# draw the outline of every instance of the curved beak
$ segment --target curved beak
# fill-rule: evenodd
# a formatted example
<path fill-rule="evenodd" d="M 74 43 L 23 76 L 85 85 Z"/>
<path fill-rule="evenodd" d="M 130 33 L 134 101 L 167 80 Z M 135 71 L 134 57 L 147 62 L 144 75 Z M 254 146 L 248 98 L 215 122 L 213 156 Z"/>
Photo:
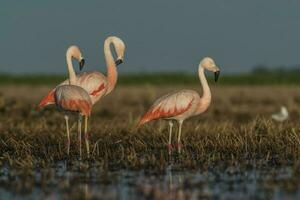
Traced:
<path fill-rule="evenodd" d="M 123 59 L 117 59 L 115 62 L 116 65 L 119 65 L 123 63 Z"/>
<path fill-rule="evenodd" d="M 219 70 L 214 72 L 215 82 L 217 82 L 220 74 L 220 71 Z"/>
<path fill-rule="evenodd" d="M 85 59 L 81 59 L 79 63 L 79 66 L 80 72 L 83 68 L 85 63 Z"/>

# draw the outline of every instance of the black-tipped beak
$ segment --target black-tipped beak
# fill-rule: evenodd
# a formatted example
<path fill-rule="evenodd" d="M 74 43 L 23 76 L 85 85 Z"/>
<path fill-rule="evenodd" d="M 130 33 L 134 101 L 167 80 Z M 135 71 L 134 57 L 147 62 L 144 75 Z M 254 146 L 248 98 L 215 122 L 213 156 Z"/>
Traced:
<path fill-rule="evenodd" d="M 220 71 L 216 71 L 215 73 L 214 71 L 215 81 L 216 82 L 217 82 L 220 74 Z"/>
<path fill-rule="evenodd" d="M 84 58 L 83 60 L 82 58 L 79 63 L 79 67 L 80 71 L 83 69 L 85 62 Z"/>
<path fill-rule="evenodd" d="M 116 65 L 122 64 L 123 62 L 123 60 L 121 59 L 117 59 L 115 62 Z"/>

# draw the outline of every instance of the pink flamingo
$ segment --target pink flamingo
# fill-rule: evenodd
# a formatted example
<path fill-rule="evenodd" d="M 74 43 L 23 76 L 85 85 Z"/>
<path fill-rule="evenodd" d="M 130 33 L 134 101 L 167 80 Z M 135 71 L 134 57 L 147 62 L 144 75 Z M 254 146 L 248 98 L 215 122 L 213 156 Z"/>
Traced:
<path fill-rule="evenodd" d="M 69 85 L 60 85 L 54 89 L 54 97 L 57 108 L 65 113 L 66 128 L 67 138 L 68 139 L 67 146 L 67 153 L 69 156 L 70 144 L 70 134 L 68 120 L 69 119 L 67 113 L 70 112 L 75 112 L 79 113 L 78 124 L 78 135 L 79 143 L 80 159 L 81 157 L 81 128 L 82 116 L 86 116 L 86 117 L 90 116 L 92 107 L 92 101 L 89 94 L 83 88 L 76 85 L 76 75 L 73 68 L 71 63 L 68 61 Z M 67 51 L 67 58 L 75 58 L 80 61 L 80 67 L 84 64 L 80 50 L 77 46 L 70 46 Z M 89 151 L 89 145 L 87 137 L 85 137 L 87 152 Z M 86 136 L 87 130 L 85 126 L 85 130 L 84 132 Z"/>
<path fill-rule="evenodd" d="M 71 85 L 62 85 L 57 87 L 55 91 L 55 103 L 58 109 L 65 112 L 66 125 L 67 139 L 68 139 L 67 146 L 67 153 L 69 156 L 70 146 L 70 134 L 68 122 L 68 117 L 67 112 L 74 112 L 79 113 L 78 122 L 78 135 L 79 145 L 80 159 L 82 154 L 81 147 L 81 130 L 82 116 L 86 116 L 86 117 L 90 116 L 92 107 L 92 102 L 90 97 L 88 93 L 82 88 L 73 84 L 77 82 L 70 81 Z M 88 153 L 89 151 L 89 146 L 88 137 L 85 136 L 85 141 L 87 150 Z M 84 132 L 86 136 L 87 133 L 87 129 L 85 126 L 85 130 Z"/>
<path fill-rule="evenodd" d="M 97 71 L 86 72 L 82 73 L 75 77 L 76 81 L 76 85 L 78 85 L 85 89 L 89 94 L 94 105 L 102 96 L 110 93 L 114 88 L 116 84 L 118 76 L 117 70 L 116 66 L 122 63 L 124 58 L 125 49 L 125 45 L 123 41 L 119 38 L 114 36 L 110 36 L 105 40 L 104 45 L 104 51 L 107 69 L 107 77 Z M 42 99 L 39 105 L 41 107 L 43 107 L 50 104 L 54 104 L 54 90 L 53 90 Z M 117 55 L 117 59 L 115 62 L 110 48 L 111 43 L 115 48 Z M 71 58 L 67 57 L 68 66 L 72 66 Z M 65 85 L 69 83 L 69 78 L 63 82 L 59 85 Z M 80 69 L 81 71 L 84 65 L 80 65 Z M 76 76 L 73 69 L 72 75 Z"/>
<path fill-rule="evenodd" d="M 102 96 L 107 95 L 113 90 L 116 84 L 118 75 L 116 66 L 122 63 L 124 58 L 125 50 L 125 45 L 123 41 L 119 38 L 114 36 L 110 36 L 105 40 L 104 45 L 104 53 L 106 62 L 107 70 L 107 77 L 97 71 L 85 72 L 80 74 L 76 77 L 72 64 L 71 57 L 67 55 L 68 68 L 73 68 L 69 70 L 72 77 L 74 77 L 76 85 L 80 86 L 87 91 L 90 96 L 93 105 L 100 100 Z M 55 104 L 55 99 L 54 94 L 55 88 L 43 98 L 39 104 L 39 107 L 43 107 L 50 104 Z M 114 47 L 117 55 L 116 61 L 115 62 L 110 48 L 111 43 Z M 69 78 L 63 82 L 59 85 L 65 85 L 69 83 Z M 85 129 L 87 129 L 87 124 L 88 116 L 85 116 Z M 80 71 L 83 67 L 83 64 L 80 64 Z M 80 63 L 85 63 L 81 61 Z"/>
<path fill-rule="evenodd" d="M 139 122 L 138 127 L 152 120 L 163 118 L 169 120 L 169 133 L 168 150 L 170 155 L 172 148 L 171 143 L 173 123 L 172 120 L 176 120 L 179 124 L 178 139 L 178 152 L 181 153 L 181 141 L 180 143 L 182 125 L 184 120 L 188 118 L 202 113 L 206 111 L 210 104 L 211 100 L 211 92 L 207 81 L 205 75 L 205 69 L 214 72 L 215 76 L 215 81 L 217 81 L 220 73 L 219 69 L 216 65 L 213 59 L 206 57 L 200 62 L 198 70 L 200 81 L 202 85 L 203 91 L 203 95 L 201 98 L 196 91 L 190 90 L 183 90 L 176 92 L 171 93 L 163 96 L 154 102 L 150 109 L 144 115 Z"/>

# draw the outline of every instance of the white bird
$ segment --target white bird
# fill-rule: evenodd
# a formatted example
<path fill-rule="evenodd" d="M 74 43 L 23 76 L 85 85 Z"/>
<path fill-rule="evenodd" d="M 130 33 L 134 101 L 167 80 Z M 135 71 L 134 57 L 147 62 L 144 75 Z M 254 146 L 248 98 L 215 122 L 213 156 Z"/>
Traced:
<path fill-rule="evenodd" d="M 287 108 L 285 106 L 281 106 L 281 109 L 279 113 L 276 113 L 271 115 L 272 119 L 276 120 L 274 121 L 282 122 L 288 119 L 289 116 Z"/>

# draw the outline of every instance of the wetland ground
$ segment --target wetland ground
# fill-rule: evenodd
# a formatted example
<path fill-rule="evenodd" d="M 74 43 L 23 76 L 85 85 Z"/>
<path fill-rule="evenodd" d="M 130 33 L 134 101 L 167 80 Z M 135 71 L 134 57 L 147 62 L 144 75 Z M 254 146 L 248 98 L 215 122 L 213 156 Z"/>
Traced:
<path fill-rule="evenodd" d="M 171 157 L 167 154 L 166 146 L 168 135 L 167 123 L 163 121 L 152 122 L 139 129 L 135 128 L 139 118 L 153 102 L 157 98 L 165 93 L 182 88 L 189 88 L 201 91 L 201 85 L 150 86 L 119 85 L 114 92 L 95 105 L 90 122 L 91 157 L 78 161 L 78 146 L 76 138 L 76 116 L 72 117 L 72 140 L 70 157 L 66 156 L 66 142 L 64 118 L 53 106 L 41 110 L 37 108 L 38 101 L 52 88 L 46 85 L 13 85 L 8 84 L 0 86 L 0 183 L 1 199 L 22 198 L 45 199 L 142 199 L 241 199 L 263 199 L 300 198 L 300 127 L 299 123 L 300 111 L 300 93 L 297 86 L 231 86 L 212 86 L 213 101 L 208 111 L 204 114 L 186 121 L 183 126 L 183 152 L 180 156 L 175 151 Z M 270 115 L 278 111 L 283 104 L 288 108 L 290 116 L 287 121 L 280 123 L 270 120 Z"/>

